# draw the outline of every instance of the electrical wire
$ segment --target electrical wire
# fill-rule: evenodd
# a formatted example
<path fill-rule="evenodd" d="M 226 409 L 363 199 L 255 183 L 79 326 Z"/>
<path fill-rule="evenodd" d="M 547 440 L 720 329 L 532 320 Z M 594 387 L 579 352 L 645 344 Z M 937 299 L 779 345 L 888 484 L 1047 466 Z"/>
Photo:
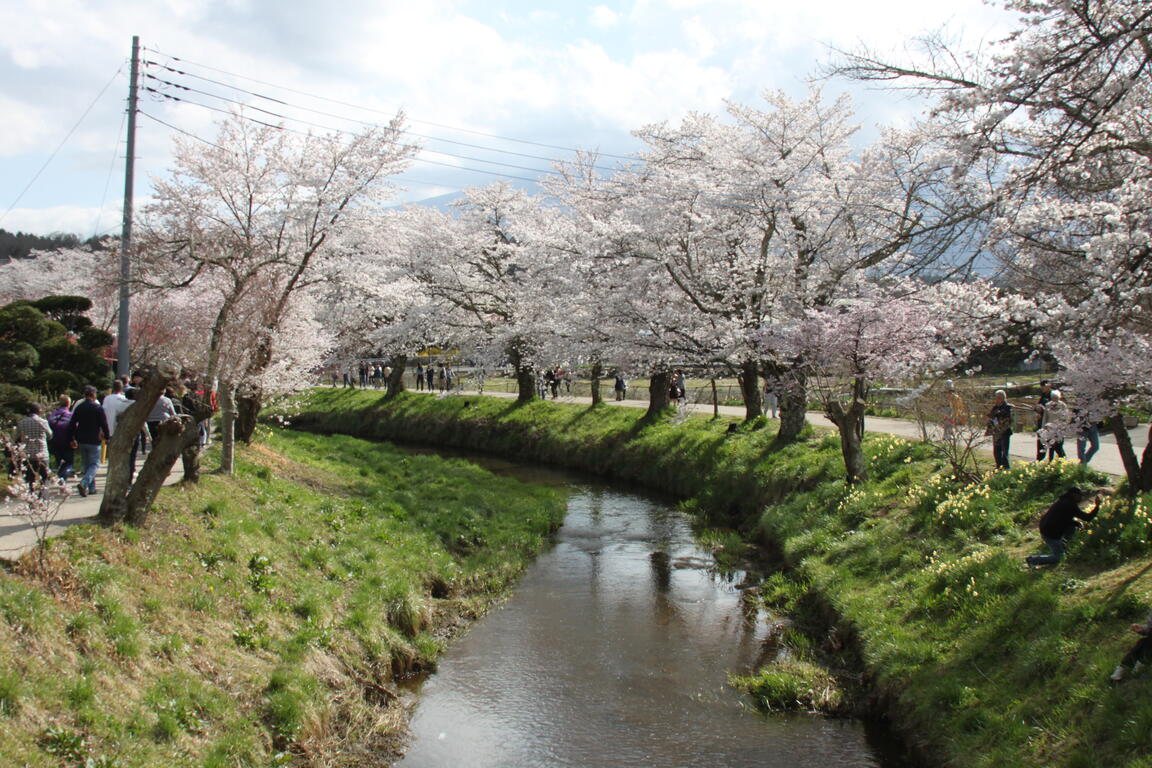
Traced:
<path fill-rule="evenodd" d="M 147 60 L 144 64 L 158 67 L 172 73 L 196 78 L 258 98 L 310 113 L 371 127 L 381 127 L 381 122 L 363 120 L 296 104 L 234 86 L 214 79 L 206 78 L 171 67 L 158 62 Z M 502 154 L 551 162 L 557 162 L 558 158 L 541 155 L 502 149 L 420 133 L 405 129 L 404 133 L 416 138 Z M 171 81 L 145 72 L 145 77 L 165 85 L 181 90 L 204 95 L 230 103 L 242 105 L 278 116 L 284 119 L 308 123 L 298 118 L 290 117 L 254 106 L 246 102 Z M 596 170 L 607 172 L 616 172 L 616 168 L 593 165 Z"/>
<path fill-rule="evenodd" d="M 288 107 L 368 126 L 379 126 L 374 122 L 361 120 L 294 104 L 284 100 L 148 59 L 144 64 L 161 68 L 169 72 L 194 78 Z M 168 54 L 153 48 L 152 51 L 170 59 L 253 82 L 352 108 L 379 114 L 389 114 L 384 111 L 318 95 L 242 75 Z M 154 75 L 145 76 L 175 88 L 200 94 L 258 111 L 281 119 L 345 134 L 350 132 L 269 110 L 234 99 L 160 78 Z M 421 151 L 474 162 L 478 162 L 545 175 L 557 175 L 556 171 L 539 169 L 422 147 Z M 560 159 L 522 153 L 447 139 L 431 135 L 405 131 L 409 135 L 433 141 L 448 143 L 494 152 L 554 162 L 564 162 Z M 571 152 L 580 151 L 568 147 L 477 132 L 483 136 Z M 600 153 L 600 157 L 616 158 L 634 163 L 644 161 L 641 157 Z M 606 173 L 615 173 L 625 169 L 592 164 L 589 168 Z M 789 185 L 790 190 L 798 192 L 823 192 L 823 189 Z M 829 182 L 853 183 L 859 179 L 853 177 L 827 178 Z M 759 190 L 763 185 L 733 183 L 730 187 Z M 452 130 L 471 131 L 426 121 L 408 119 L 412 122 L 421 122 Z M 425 161 L 431 163 L 483 173 L 483 170 L 448 164 Z M 186 103 L 195 104 L 227 114 L 231 113 L 183 98 Z M 491 171 L 493 175 L 523 180 L 523 177 Z M 154 93 L 170 98 L 177 98 L 154 89 Z M 726 195 L 747 201 L 747 195 Z"/>
<path fill-rule="evenodd" d="M 100 99 L 123 70 L 123 65 L 121 65 L 98 93 L 68 132 L 35 174 L 0 217 L 1 224 L 34 184 L 72 136 Z"/>
<path fill-rule="evenodd" d="M 461 159 L 547 175 L 552 172 L 536 168 L 459 155 L 420 148 L 420 152 L 428 152 Z M 535 183 L 539 180 L 483 169 L 471 168 L 457 164 L 441 162 L 417 156 L 414 161 L 474 172 L 483 173 Z M 179 97 L 146 86 L 141 89 L 167 100 L 190 105 L 231 116 L 237 115 L 235 112 Z M 301 135 L 311 135 L 309 132 L 271 123 L 240 114 L 240 118 L 271 128 Z M 350 131 L 301 120 L 295 120 L 301 123 L 343 135 L 356 135 Z M 259 112 L 286 119 L 291 119 L 257 107 L 252 107 L 240 104 L 245 108 L 255 109 Z"/>
<path fill-rule="evenodd" d="M 377 114 L 391 114 L 386 111 L 328 97 L 262 80 L 172 55 L 155 48 L 145 49 L 179 62 L 251 82 L 323 101 Z M 573 153 L 580 151 L 575 148 L 511 137 L 429 121 L 409 118 L 412 122 L 464 133 L 516 143 L 524 144 Z M 606 153 L 599 153 L 604 157 L 632 161 L 635 157 Z M 221 82 L 213 81 L 219 84 L 240 90 L 260 98 L 272 98 Z M 208 78 L 184 71 L 183 74 L 207 80 Z M 273 98 L 281 103 L 285 102 Z"/>

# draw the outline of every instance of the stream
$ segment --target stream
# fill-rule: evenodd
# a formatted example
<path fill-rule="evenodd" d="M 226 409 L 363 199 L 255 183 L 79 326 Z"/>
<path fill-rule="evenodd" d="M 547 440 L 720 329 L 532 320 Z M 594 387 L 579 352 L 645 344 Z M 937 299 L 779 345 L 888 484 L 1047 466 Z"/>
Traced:
<path fill-rule="evenodd" d="M 739 588 L 743 572 L 718 573 L 710 556 L 696 545 L 686 516 L 663 500 L 561 471 L 469 456 L 493 472 L 568 490 L 568 512 L 554 543 L 526 571 L 511 597 L 452 643 L 435 672 L 412 687 L 411 744 L 397 765 L 406 768 L 467 768 L 547 766 L 793 767 L 803 765 L 896 768 L 905 762 L 882 755 L 883 739 L 872 738 L 862 722 L 800 714 L 766 716 L 754 710 L 748 698 L 726 685 L 728 672 L 749 673 L 765 653 L 774 618 L 768 614 L 750 615 L 742 608 Z"/>

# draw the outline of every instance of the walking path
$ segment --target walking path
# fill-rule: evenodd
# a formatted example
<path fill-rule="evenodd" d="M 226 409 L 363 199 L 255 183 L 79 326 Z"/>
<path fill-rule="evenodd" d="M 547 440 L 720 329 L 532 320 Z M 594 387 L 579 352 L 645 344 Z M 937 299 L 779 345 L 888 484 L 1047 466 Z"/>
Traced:
<path fill-rule="evenodd" d="M 868 416 L 865 420 L 866 432 L 889 434 L 918 441 L 921 437 L 918 423 L 911 420 Z M 1092 458 L 1091 465 L 1094 469 L 1111 475 L 1122 476 L 1126 473 L 1113 435 L 1101 433 L 1100 451 Z M 1010 457 L 1034 461 L 1036 453 L 1036 439 L 1033 433 L 1021 433 L 1013 436 L 1010 446 Z M 1148 427 L 1144 424 L 1128 431 L 1139 456 L 1147 443 Z M 806 417 L 810 423 L 817 427 L 835 429 L 835 425 L 820 412 L 809 412 Z M 647 409 L 649 401 L 630 399 L 618 402 L 609 397 L 603 401 L 609 405 Z M 719 414 L 743 418 L 746 410 L 741 406 L 719 406 Z M 713 414 L 713 405 L 704 403 L 691 403 L 686 406 L 692 413 Z M 591 398 L 562 395 L 555 402 L 591 404 Z M 1069 458 L 1075 460 L 1075 438 L 1065 440 L 1065 448 Z M 492 391 L 483 395 L 510 399 L 516 397 L 516 393 Z M 990 456 L 991 452 L 990 443 L 986 440 L 981 440 L 981 448 Z M 461 394 L 478 394 L 466 391 Z"/>
<path fill-rule="evenodd" d="M 0 502 L 0 560 L 14 561 L 35 548 L 38 542 L 36 527 L 25 517 L 20 514 L 20 506 L 11 501 Z M 75 490 L 76 485 L 74 479 L 68 483 L 73 494 L 61 504 L 57 513 L 45 530 L 45 538 L 51 538 L 60 534 L 72 525 L 95 522 L 103 496 L 102 491 L 83 498 Z M 164 484 L 171 485 L 183 479 L 182 466 L 179 459 Z M 107 465 L 103 463 L 97 473 L 97 488 L 102 489 L 105 485 Z"/>

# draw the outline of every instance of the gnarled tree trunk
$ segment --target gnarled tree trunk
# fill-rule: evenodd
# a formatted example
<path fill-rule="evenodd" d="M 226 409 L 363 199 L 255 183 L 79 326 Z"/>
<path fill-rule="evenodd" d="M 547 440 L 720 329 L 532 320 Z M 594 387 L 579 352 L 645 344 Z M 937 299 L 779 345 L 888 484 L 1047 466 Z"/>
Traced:
<path fill-rule="evenodd" d="M 202 447 L 199 441 L 199 427 L 201 423 L 210 420 L 213 414 L 212 408 L 209 401 L 192 393 L 187 393 L 182 399 L 181 404 L 188 415 L 194 420 L 197 433 L 197 440 L 185 446 L 181 454 L 183 470 L 183 481 L 189 483 L 197 483 L 200 478 L 200 459 Z"/>
<path fill-rule="evenodd" d="M 126 522 L 139 526 L 146 525 L 151 506 L 164 481 L 168 476 L 177 459 L 190 444 L 194 446 L 198 436 L 197 424 L 190 416 L 185 415 L 164 422 L 159 425 L 152 449 L 127 498 Z"/>
<path fill-rule="evenodd" d="M 250 445 L 256 427 L 258 423 L 258 417 L 262 407 L 262 388 L 258 386 L 253 386 L 243 395 L 235 398 L 236 406 L 235 439 Z"/>
<path fill-rule="evenodd" d="M 779 405 L 780 426 L 777 440 L 790 441 L 797 439 L 803 430 L 806 421 L 807 401 L 807 378 L 801 371 L 778 369 L 776 377 L 778 381 L 777 390 Z"/>
<path fill-rule="evenodd" d="M 759 368 L 755 361 L 746 361 L 741 364 L 738 378 L 746 413 L 744 421 L 751 421 L 763 415 L 763 398 L 759 383 Z"/>
<path fill-rule="evenodd" d="M 670 404 L 669 392 L 673 373 L 669 370 L 663 370 L 652 374 L 650 378 L 650 384 L 649 388 L 650 396 L 649 405 L 644 419 L 655 419 L 667 409 Z"/>
<path fill-rule="evenodd" d="M 1117 446 L 1125 471 L 1129 492 L 1135 495 L 1152 489 L 1152 424 L 1149 428 L 1149 442 L 1142 454 L 1142 461 L 1137 455 L 1129 433 L 1125 426 L 1122 415 L 1114 415 L 1108 419 L 1106 425 L 1112 432 L 1115 437 Z"/>
<path fill-rule="evenodd" d="M 234 433 L 236 417 L 235 394 L 234 386 L 229 382 L 221 382 L 219 393 L 219 398 L 221 409 L 221 427 L 220 431 L 221 451 L 220 473 L 231 476 L 234 472 L 234 460 L 235 444 Z"/>
<path fill-rule="evenodd" d="M 104 524 L 112 524 L 125 518 L 128 512 L 128 498 L 132 489 L 143 482 L 142 473 L 133 480 L 131 476 L 131 450 L 136 437 L 144 427 L 149 414 L 168 384 L 179 371 L 174 367 L 165 366 L 148 370 L 144 383 L 137 391 L 134 403 L 120 414 L 115 431 L 108 445 L 108 467 L 104 493 L 98 514 L 98 520 Z M 162 477 L 156 487 L 163 482 Z"/>
<path fill-rule="evenodd" d="M 391 372 L 387 384 L 388 391 L 385 398 L 390 399 L 405 391 L 404 376 L 406 369 L 408 358 L 406 355 L 396 355 L 390 360 Z"/>
<path fill-rule="evenodd" d="M 825 404 L 825 412 L 828 417 L 837 427 L 839 432 L 843 459 L 846 471 L 846 482 L 851 485 L 867 479 L 867 471 L 862 448 L 862 440 L 864 428 L 864 414 L 866 406 L 866 389 L 865 382 L 859 378 L 854 378 L 853 383 L 852 399 L 847 408 L 837 400 L 828 400 Z"/>
<path fill-rule="evenodd" d="M 593 405 L 597 405 L 602 402 L 601 383 L 603 372 L 603 368 L 602 363 L 598 360 L 594 360 L 591 366 L 591 378 L 590 382 L 591 390 L 591 400 Z"/>

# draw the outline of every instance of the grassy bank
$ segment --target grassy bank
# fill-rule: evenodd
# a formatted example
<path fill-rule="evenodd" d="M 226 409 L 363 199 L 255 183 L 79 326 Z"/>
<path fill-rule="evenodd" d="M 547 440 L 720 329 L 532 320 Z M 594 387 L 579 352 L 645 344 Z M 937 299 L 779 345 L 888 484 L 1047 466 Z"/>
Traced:
<path fill-rule="evenodd" d="M 485 609 L 541 547 L 564 513 L 557 494 L 499 479 L 465 463 L 411 455 L 360 440 L 279 431 L 241 452 L 235 479 L 206 475 L 198 487 L 165 490 L 147 530 L 104 530 L 86 526 L 52 542 L 44 571 L 30 558 L 0 577 L 0 764 L 15 766 L 231 766 L 388 764 L 403 729 L 403 711 L 395 700 L 394 677 L 432 664 L 449 636 Z"/>
<path fill-rule="evenodd" d="M 535 403 L 524 406 L 482 398 L 407 396 L 387 405 L 375 393 L 314 392 L 291 418 L 297 427 L 472 449 L 580 468 L 677 494 L 700 514 L 724 520 L 777 551 L 792 570 L 768 580 L 759 591 L 764 602 L 788 608 L 806 600 L 830 608 L 840 625 L 821 642 L 798 637 L 789 661 L 742 682 L 773 704 L 780 695 L 838 702 L 827 678 L 812 662 L 835 657 L 838 647 L 858 653 L 878 704 L 931 764 L 966 766 L 1152 766 L 1152 679 L 1136 679 L 1113 689 L 1105 678 L 1135 637 L 1126 629 L 1152 606 L 1152 560 L 1149 556 L 1149 499 L 1108 501 L 1096 523 L 1080 534 L 1067 561 L 1054 569 L 1029 572 L 1023 566 L 1023 555 L 1043 549 L 1034 530 L 1037 517 L 1064 487 L 1105 482 L 1071 463 L 1024 464 L 965 486 L 948 477 L 925 446 L 873 435 L 864 442 L 872 479 L 859 487 L 845 488 L 837 439 L 818 435 L 784 448 L 774 444 L 773 426 L 727 432 L 728 422 L 690 419 L 681 424 L 643 424 L 638 411 Z"/>

